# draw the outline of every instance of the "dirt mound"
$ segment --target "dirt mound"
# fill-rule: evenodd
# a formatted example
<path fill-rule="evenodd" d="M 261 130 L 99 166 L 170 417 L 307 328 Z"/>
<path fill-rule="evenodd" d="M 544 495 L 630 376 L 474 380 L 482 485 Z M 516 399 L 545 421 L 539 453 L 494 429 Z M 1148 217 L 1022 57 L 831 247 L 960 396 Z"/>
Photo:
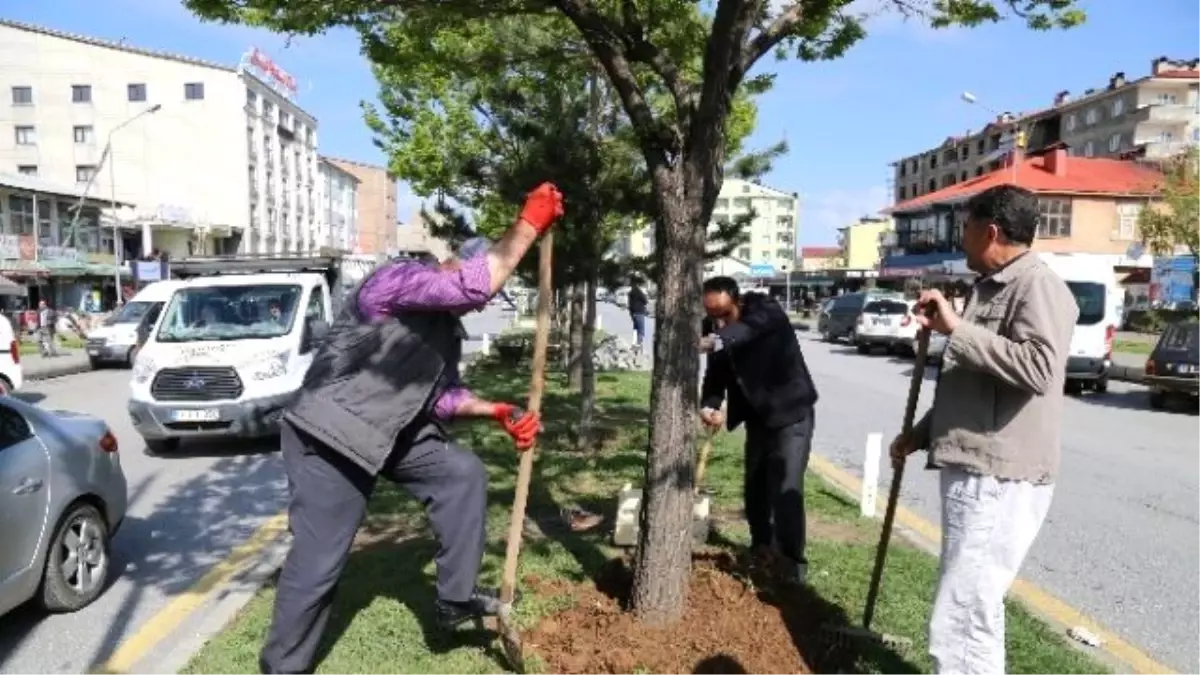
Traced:
<path fill-rule="evenodd" d="M 575 600 L 573 607 L 545 619 L 525 636 L 525 646 L 543 661 L 548 672 L 573 673 L 812 673 L 792 638 L 798 627 L 796 620 L 779 609 L 791 600 L 783 589 L 764 589 L 744 565 L 727 553 L 698 556 L 693 564 L 688 607 L 681 622 L 666 628 L 647 628 L 623 608 L 631 586 L 631 573 L 624 559 L 611 562 L 598 576 L 594 585 L 550 585 L 529 579 L 530 588 L 544 595 L 571 594 Z"/>

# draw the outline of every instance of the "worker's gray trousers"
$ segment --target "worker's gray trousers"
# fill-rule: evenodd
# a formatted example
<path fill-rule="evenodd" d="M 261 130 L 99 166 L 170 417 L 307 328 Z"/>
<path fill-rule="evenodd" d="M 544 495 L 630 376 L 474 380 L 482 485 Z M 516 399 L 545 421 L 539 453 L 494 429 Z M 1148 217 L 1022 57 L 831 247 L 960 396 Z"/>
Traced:
<path fill-rule="evenodd" d="M 261 654 L 260 665 L 264 672 L 293 673 L 312 672 L 322 636 L 330 615 L 333 595 L 377 479 L 328 447 L 285 422 L 281 426 L 281 449 L 290 489 L 289 528 L 294 539 L 278 580 L 272 624 Z M 403 486 L 425 506 L 441 547 L 436 556 L 438 598 L 454 602 L 467 601 L 473 593 L 482 558 L 485 538 L 486 470 L 477 456 L 449 441 L 437 426 L 430 423 L 399 444 L 380 474 Z"/>
<path fill-rule="evenodd" d="M 804 478 L 809 459 L 815 422 L 814 410 L 809 407 L 803 419 L 780 428 L 769 428 L 752 419 L 746 422 L 744 505 L 753 547 L 773 547 L 791 561 L 799 565 L 806 565 L 806 521 L 804 501 Z"/>

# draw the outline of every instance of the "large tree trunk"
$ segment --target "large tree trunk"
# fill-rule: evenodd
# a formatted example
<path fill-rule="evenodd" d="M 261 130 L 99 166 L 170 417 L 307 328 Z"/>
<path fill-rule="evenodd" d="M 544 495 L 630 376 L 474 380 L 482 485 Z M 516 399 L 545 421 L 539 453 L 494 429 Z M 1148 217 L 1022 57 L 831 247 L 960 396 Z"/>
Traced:
<path fill-rule="evenodd" d="M 686 604 L 692 549 L 693 471 L 698 401 L 701 274 L 705 242 L 705 228 L 699 225 L 704 200 L 685 191 L 681 169 L 676 168 L 655 176 L 660 208 L 657 242 L 661 252 L 654 343 L 654 365 L 651 395 L 650 439 L 631 604 L 639 619 L 650 624 L 665 624 L 680 619 Z"/>
<path fill-rule="evenodd" d="M 576 444 L 579 451 L 585 451 L 593 446 L 594 409 L 596 400 L 596 384 L 594 354 L 597 308 L 597 275 L 593 273 L 586 283 L 584 318 L 581 340 L 581 396 L 580 419 Z"/>
<path fill-rule="evenodd" d="M 568 386 L 573 390 L 580 390 L 582 383 L 582 361 L 584 322 L 584 308 L 586 291 L 584 282 L 576 282 L 570 286 L 569 311 L 569 320 L 570 324 L 567 366 Z"/>

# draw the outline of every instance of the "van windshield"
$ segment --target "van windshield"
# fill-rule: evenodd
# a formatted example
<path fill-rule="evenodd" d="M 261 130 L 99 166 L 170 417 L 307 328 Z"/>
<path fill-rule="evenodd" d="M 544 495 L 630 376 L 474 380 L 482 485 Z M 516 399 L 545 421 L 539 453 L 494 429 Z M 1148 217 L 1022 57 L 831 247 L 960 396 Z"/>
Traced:
<path fill-rule="evenodd" d="M 143 301 L 133 301 L 125 304 L 120 311 L 112 316 L 106 323 L 109 325 L 139 323 L 143 318 L 151 309 L 155 303 Z"/>
<path fill-rule="evenodd" d="M 175 291 L 156 336 L 159 342 L 222 341 L 275 338 L 291 332 L 303 287 L 293 284 L 218 286 L 187 288 Z"/>
<path fill-rule="evenodd" d="M 1079 311 L 1077 325 L 1094 325 L 1100 323 L 1105 318 L 1106 289 L 1104 285 L 1092 282 L 1082 282 L 1068 281 L 1067 284 L 1075 298 Z"/>

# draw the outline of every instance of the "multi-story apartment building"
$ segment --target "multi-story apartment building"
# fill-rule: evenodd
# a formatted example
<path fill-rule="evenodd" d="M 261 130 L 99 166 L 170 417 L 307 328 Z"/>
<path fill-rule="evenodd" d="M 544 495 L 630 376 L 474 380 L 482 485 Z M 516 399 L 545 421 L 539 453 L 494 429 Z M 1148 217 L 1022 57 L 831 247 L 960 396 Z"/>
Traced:
<path fill-rule="evenodd" d="M 796 243 L 798 235 L 799 199 L 797 193 L 789 193 L 754 182 L 737 179 L 725 179 L 712 214 L 713 227 L 724 222 L 730 222 L 750 212 L 754 214 L 746 230 L 749 239 L 731 255 L 740 264 L 761 270 L 769 266 L 773 275 L 793 270 L 796 257 Z"/>
<path fill-rule="evenodd" d="M 319 184 L 319 209 L 316 248 L 329 248 L 347 252 L 358 253 L 358 218 L 356 196 L 359 181 L 355 176 L 322 157 L 318 162 Z"/>
<path fill-rule="evenodd" d="M 396 177 L 383 167 L 347 159 L 329 157 L 325 160 L 353 176 L 359 181 L 356 190 L 356 203 L 358 210 L 358 250 L 364 254 L 385 254 L 397 251 L 397 194 Z"/>
<path fill-rule="evenodd" d="M 1020 137 L 1027 151 L 1035 152 L 1057 143 L 1065 143 L 1072 155 L 1091 157 L 1167 157 L 1200 142 L 1200 109 L 1197 94 L 1200 83 L 1200 60 L 1178 61 L 1161 57 L 1152 61 L 1150 74 L 1131 81 L 1122 73 L 1115 73 L 1104 87 L 1085 90 L 1077 99 L 1065 90 L 1055 95 L 1051 107 L 1028 113 L 1003 113 L 979 131 L 947 138 L 941 145 L 894 162 L 894 202 L 900 203 L 977 177 L 1000 166 L 1016 138 Z"/>
<path fill-rule="evenodd" d="M 1137 227 L 1138 216 L 1161 184 L 1162 174 L 1148 165 L 1115 159 L 1072 156 L 1061 142 L 1034 155 L 1020 157 L 1014 170 L 1010 165 L 968 181 L 901 202 L 886 210 L 895 220 L 895 231 L 883 233 L 881 277 L 901 277 L 935 273 L 958 274 L 966 272 L 960 245 L 966 215 L 963 206 L 969 197 L 994 186 L 1014 183 L 1037 193 L 1041 199 L 1042 217 L 1033 247 L 1036 251 L 1103 255 L 1110 258 L 1114 267 L 1141 265 L 1144 261 L 1125 260 L 1126 253 L 1140 238 Z"/>
<path fill-rule="evenodd" d="M 895 223 L 891 218 L 863 217 L 856 222 L 840 229 L 838 243 L 842 251 L 846 269 L 854 270 L 873 270 L 878 267 L 880 260 L 880 246 L 881 238 L 884 233 L 893 231 Z"/>
<path fill-rule="evenodd" d="M 295 80 L 254 49 L 236 67 L 6 20 L 0 22 L 0 171 L 25 174 L 57 184 L 79 186 L 133 206 L 105 216 L 106 223 L 83 221 L 67 243 L 91 254 L 133 258 L 156 248 L 177 257 L 204 252 L 305 250 L 313 242 L 316 171 L 317 122 L 294 102 Z"/>

